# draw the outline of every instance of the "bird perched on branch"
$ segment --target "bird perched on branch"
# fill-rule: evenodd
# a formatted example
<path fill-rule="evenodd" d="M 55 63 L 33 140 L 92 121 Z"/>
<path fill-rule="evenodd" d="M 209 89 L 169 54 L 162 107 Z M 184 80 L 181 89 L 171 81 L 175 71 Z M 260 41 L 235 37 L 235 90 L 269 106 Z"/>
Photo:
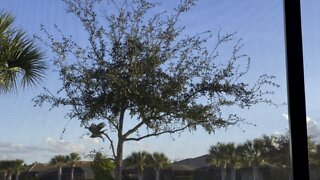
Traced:
<path fill-rule="evenodd" d="M 104 130 L 102 130 L 105 126 L 105 124 L 104 123 L 100 123 L 97 125 L 94 123 L 92 123 L 89 127 L 85 127 L 92 133 L 90 137 L 93 138 L 99 137 L 102 138 L 103 142 L 104 141 L 103 134 L 104 134 Z"/>

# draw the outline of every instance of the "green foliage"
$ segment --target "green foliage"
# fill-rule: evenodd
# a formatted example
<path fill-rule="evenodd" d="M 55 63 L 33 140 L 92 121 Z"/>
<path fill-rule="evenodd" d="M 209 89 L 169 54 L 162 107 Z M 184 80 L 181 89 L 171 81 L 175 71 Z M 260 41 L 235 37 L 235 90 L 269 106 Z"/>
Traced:
<path fill-rule="evenodd" d="M 137 168 L 138 172 L 138 173 L 142 174 L 144 170 L 145 167 L 150 166 L 150 164 L 151 154 L 145 151 L 142 151 L 138 152 L 134 152 L 126 158 L 126 161 L 129 167 L 132 167 Z"/>
<path fill-rule="evenodd" d="M 239 155 L 237 152 L 237 148 L 235 144 L 233 143 L 224 143 L 218 142 L 217 144 L 210 147 L 209 151 L 209 155 L 207 159 L 207 162 L 218 167 L 224 168 L 231 167 L 231 166 L 236 168 L 238 165 L 240 160 Z"/>
<path fill-rule="evenodd" d="M 70 154 L 66 156 L 66 160 L 69 164 L 74 165 L 76 162 L 81 160 L 81 158 L 79 154 L 74 152 L 70 153 Z"/>
<path fill-rule="evenodd" d="M 68 162 L 67 157 L 68 156 L 61 155 L 57 155 L 52 158 L 51 159 L 49 162 L 49 164 L 54 165 L 61 166 L 67 163 Z"/>
<path fill-rule="evenodd" d="M 94 158 L 93 162 L 91 166 L 94 173 L 95 179 L 96 180 L 112 180 L 113 178 L 113 176 L 111 174 L 111 172 L 114 168 L 114 164 L 111 160 L 101 153 L 99 152 L 97 152 Z"/>
<path fill-rule="evenodd" d="M 42 52 L 37 48 L 33 40 L 24 34 L 26 33 L 13 27 L 14 18 L 8 13 L 1 11 L 0 14 L 0 90 L 4 92 L 8 92 L 14 88 L 16 88 L 18 83 L 23 87 L 27 85 L 34 85 L 42 79 L 44 74 L 44 70 L 47 68 L 43 60 L 44 56 Z"/>
<path fill-rule="evenodd" d="M 148 162 L 149 166 L 150 166 L 157 170 L 160 170 L 166 167 L 170 164 L 170 160 L 168 158 L 164 153 L 154 152 L 154 153 L 149 155 L 149 159 Z"/>
<path fill-rule="evenodd" d="M 25 161 L 18 159 L 14 160 L 0 160 L 0 173 L 4 174 L 5 176 L 5 174 L 10 176 L 18 172 L 19 171 L 20 173 L 22 169 L 23 171 L 23 162 Z"/>
<path fill-rule="evenodd" d="M 99 119 L 107 121 L 113 129 L 122 132 L 121 128 L 125 122 L 122 115 L 127 112 L 134 118 L 138 119 L 136 126 L 121 135 L 123 140 L 140 140 L 152 136 L 181 131 L 186 129 L 195 130 L 197 126 L 201 126 L 211 134 L 216 128 L 225 127 L 239 123 L 242 119 L 234 114 L 222 115 L 221 107 L 237 106 L 241 108 L 248 108 L 260 102 L 270 102 L 264 95 L 272 93 L 271 91 L 264 92 L 263 85 L 278 86 L 272 82 L 273 76 L 262 75 L 252 87 L 240 80 L 249 71 L 250 58 L 240 52 L 242 45 L 240 41 L 234 42 L 235 34 L 218 35 L 216 48 L 210 50 L 203 44 L 212 39 L 209 31 L 193 35 L 184 35 L 184 28 L 177 25 L 178 20 L 183 13 L 187 13 L 190 8 L 195 5 L 195 1 L 185 1 L 175 9 L 175 14 L 166 16 L 162 13 L 157 13 L 153 16 L 146 16 L 147 12 L 153 10 L 158 4 L 145 1 L 134 1 L 129 5 L 121 7 L 116 14 L 106 14 L 106 26 L 99 22 L 93 7 L 98 1 L 92 1 L 81 4 L 81 0 L 73 1 L 65 0 L 68 11 L 75 14 L 80 19 L 89 35 L 88 47 L 81 47 L 73 40 L 63 35 L 62 41 L 52 38 L 44 28 L 44 31 L 48 36 L 50 46 L 56 55 L 53 60 L 60 72 L 60 78 L 63 82 L 63 86 L 58 93 L 62 91 L 66 92 L 66 97 L 47 93 L 38 96 L 35 102 L 40 105 L 45 102 L 49 102 L 53 107 L 64 105 L 72 106 L 70 117 L 79 119 L 85 126 L 90 120 Z M 235 42 L 234 47 L 231 51 L 231 59 L 219 60 L 218 50 L 220 45 Z M 142 128 L 149 128 L 149 134 L 134 138 L 129 136 Z M 208 101 L 199 101 L 206 98 Z"/>

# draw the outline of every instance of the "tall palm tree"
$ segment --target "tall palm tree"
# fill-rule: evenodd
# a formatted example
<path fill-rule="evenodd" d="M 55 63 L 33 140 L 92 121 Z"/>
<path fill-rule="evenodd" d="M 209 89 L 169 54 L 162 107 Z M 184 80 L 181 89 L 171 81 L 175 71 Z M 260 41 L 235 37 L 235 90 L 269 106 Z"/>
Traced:
<path fill-rule="evenodd" d="M 95 153 L 93 161 L 91 165 L 92 170 L 94 174 L 94 179 L 97 180 L 109 180 L 114 179 L 112 173 L 112 172 L 114 169 L 114 162 L 105 155 L 104 155 L 100 152 L 96 152 L 98 153 Z"/>
<path fill-rule="evenodd" d="M 13 171 L 14 171 L 15 161 L 11 160 L 4 160 L 0 161 L 0 170 L 2 171 L 3 175 L 3 179 L 5 180 L 9 179 L 7 180 L 11 180 Z"/>
<path fill-rule="evenodd" d="M 234 143 L 226 143 L 228 144 L 218 142 L 217 144 L 210 147 L 209 151 L 209 155 L 207 161 L 211 164 L 221 168 L 221 180 L 225 180 L 226 178 L 227 171 L 227 167 L 230 167 L 231 171 L 231 179 L 234 180 L 236 179 L 235 172 L 236 169 L 239 165 L 239 158 L 237 154 L 237 149 Z"/>
<path fill-rule="evenodd" d="M 253 180 L 255 180 L 258 178 L 259 166 L 266 164 L 266 160 L 268 157 L 268 151 L 265 147 L 265 141 L 261 138 L 257 138 L 251 141 L 249 140 L 247 141 L 243 144 L 238 147 L 240 150 L 243 161 L 246 161 L 248 166 L 252 167 L 253 175 Z"/>
<path fill-rule="evenodd" d="M 3 175 L 3 180 L 6 180 L 8 172 L 8 165 L 9 165 L 7 160 L 1 160 L 0 163 L 0 171 Z"/>
<path fill-rule="evenodd" d="M 17 84 L 21 84 L 22 88 L 28 85 L 34 85 L 42 79 L 44 74 L 44 70 L 47 68 L 43 60 L 44 56 L 42 52 L 37 48 L 33 40 L 27 36 L 26 36 L 24 32 L 13 27 L 14 18 L 8 13 L 1 11 L 0 14 L 0 91 L 7 92 L 17 87 Z"/>
<path fill-rule="evenodd" d="M 154 152 L 150 157 L 149 155 L 150 166 L 152 166 L 156 171 L 156 180 L 160 180 L 160 170 L 164 168 L 170 164 L 170 162 L 167 156 L 163 153 Z"/>
<path fill-rule="evenodd" d="M 72 153 L 70 153 L 66 158 L 67 162 L 71 165 L 71 180 L 75 179 L 74 178 L 74 171 L 76 163 L 77 162 L 81 160 L 81 158 L 79 154 L 74 152 Z"/>
<path fill-rule="evenodd" d="M 143 172 L 145 167 L 149 165 L 148 162 L 149 162 L 150 154 L 145 151 L 142 151 L 138 152 L 134 152 L 128 157 L 126 159 L 129 167 L 132 167 L 137 168 L 138 172 L 138 176 L 139 180 L 143 180 Z"/>
<path fill-rule="evenodd" d="M 19 176 L 22 169 L 24 168 L 23 163 L 25 161 L 18 159 L 14 160 L 13 159 L 12 164 L 13 165 L 12 169 L 15 173 L 15 179 L 18 180 L 19 180 Z"/>
<path fill-rule="evenodd" d="M 58 180 L 61 180 L 62 172 L 62 166 L 66 164 L 67 162 L 67 157 L 62 155 L 57 155 L 52 158 L 51 159 L 49 163 L 50 164 L 56 166 L 58 166 L 59 167 L 58 172 Z"/>

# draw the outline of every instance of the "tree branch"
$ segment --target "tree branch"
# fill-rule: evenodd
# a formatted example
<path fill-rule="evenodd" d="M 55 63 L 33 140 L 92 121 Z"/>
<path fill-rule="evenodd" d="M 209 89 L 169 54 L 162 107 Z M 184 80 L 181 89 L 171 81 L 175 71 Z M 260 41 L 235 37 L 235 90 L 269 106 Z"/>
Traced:
<path fill-rule="evenodd" d="M 126 140 L 127 135 L 128 136 L 137 130 L 144 124 L 145 124 L 145 121 L 142 121 L 133 128 L 127 131 L 123 136 Z"/>
<path fill-rule="evenodd" d="M 107 138 L 109 140 L 112 151 L 113 157 L 116 157 L 115 149 L 113 143 L 112 139 L 110 137 L 107 133 L 103 132 L 103 133 Z"/>
<path fill-rule="evenodd" d="M 182 131 L 194 125 L 199 124 L 206 121 L 203 121 L 205 120 L 199 122 L 195 122 L 187 125 L 183 127 L 178 129 L 172 130 L 163 131 L 158 133 L 149 134 L 136 138 L 125 138 L 125 141 L 139 141 L 146 138 L 160 135 L 168 133 L 172 134 L 177 132 Z"/>

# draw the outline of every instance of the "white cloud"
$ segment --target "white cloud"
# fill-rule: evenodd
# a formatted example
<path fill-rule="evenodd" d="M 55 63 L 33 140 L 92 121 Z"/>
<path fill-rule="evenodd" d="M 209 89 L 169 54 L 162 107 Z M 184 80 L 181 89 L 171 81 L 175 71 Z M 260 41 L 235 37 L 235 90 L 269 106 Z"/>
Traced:
<path fill-rule="evenodd" d="M 93 139 L 89 137 L 84 137 L 82 142 L 76 143 L 68 141 L 55 139 L 51 137 L 47 137 L 42 145 L 28 145 L 19 143 L 9 142 L 0 138 L 0 160 L 7 159 L 22 159 L 29 164 L 35 161 L 43 162 L 47 162 L 49 159 L 55 155 L 62 154 L 68 154 L 72 152 L 76 152 L 80 154 L 85 154 L 89 152 L 93 148 L 97 148 L 97 145 L 101 144 L 102 140 L 98 139 Z"/>
<path fill-rule="evenodd" d="M 289 118 L 288 114 L 282 114 L 282 115 L 287 121 Z"/>
<path fill-rule="evenodd" d="M 308 135 L 312 136 L 317 143 L 320 143 L 320 128 L 317 124 L 315 120 L 314 120 L 308 116 L 306 118 L 307 125 L 307 129 Z M 285 119 L 288 120 L 289 117 L 288 114 L 282 114 Z"/>
<path fill-rule="evenodd" d="M 39 157 L 39 155 L 45 152 L 47 152 L 47 149 L 45 148 L 34 146 L 29 146 L 17 143 L 11 143 L 1 140 L 0 141 L 0 159 L 22 159 L 29 163 L 34 161 L 35 160 L 35 156 L 36 154 L 38 159 Z"/>
<path fill-rule="evenodd" d="M 100 144 L 102 143 L 102 139 L 98 138 L 91 138 L 88 136 L 83 136 L 80 138 L 87 142 L 99 145 Z"/>
<path fill-rule="evenodd" d="M 62 140 L 56 140 L 50 137 L 49 136 L 46 140 L 46 144 L 49 150 L 56 153 L 64 153 L 77 152 L 79 153 L 84 151 L 85 150 L 85 146 L 81 144 L 77 144 L 69 142 Z"/>

